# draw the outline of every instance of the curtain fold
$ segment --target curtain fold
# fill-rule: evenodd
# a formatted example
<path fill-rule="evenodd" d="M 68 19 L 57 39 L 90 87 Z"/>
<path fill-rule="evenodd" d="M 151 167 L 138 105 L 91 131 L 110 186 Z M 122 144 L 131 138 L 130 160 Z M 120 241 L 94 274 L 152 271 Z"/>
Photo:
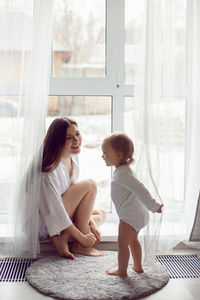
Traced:
<path fill-rule="evenodd" d="M 13 182 L 14 188 L 9 200 L 10 206 L 7 220 L 6 229 L 10 228 L 10 234 L 5 237 L 1 251 L 3 255 L 28 256 L 35 257 L 39 249 L 38 237 L 39 219 L 39 202 L 42 154 L 42 143 L 45 132 L 45 128 L 51 68 L 51 45 L 53 0 L 46 0 L 22 1 L 20 7 L 16 5 L 15 1 L 9 0 L 9 5 L 4 7 L 4 14 L 12 12 L 13 18 L 10 18 L 10 27 L 7 28 L 7 40 L 14 38 L 9 30 L 16 26 L 19 30 L 19 21 L 21 25 L 20 38 L 21 43 L 18 46 L 18 50 L 21 60 L 18 66 L 18 73 L 15 78 L 9 78 L 12 74 L 8 74 L 9 84 L 18 79 L 17 88 L 13 92 L 18 99 L 18 103 L 19 107 L 18 116 L 15 120 L 15 125 L 17 129 L 15 133 L 18 143 L 15 157 L 16 171 L 13 177 Z M 14 46 L 12 49 L 6 49 L 5 54 L 9 57 L 11 68 L 13 63 L 12 58 L 16 56 L 16 50 Z M 16 18 L 20 10 L 24 17 L 23 21 Z M 10 91 L 6 90 L 4 94 L 9 94 Z M 26 21 L 28 18 L 28 25 Z"/>
<path fill-rule="evenodd" d="M 168 251 L 182 241 L 191 239 L 198 236 L 199 228 L 199 210 L 198 199 L 199 195 L 200 161 L 199 155 L 200 151 L 199 133 L 200 129 L 199 117 L 200 113 L 200 103 L 199 99 L 200 91 L 199 79 L 200 75 L 200 38 L 198 31 L 200 24 L 200 4 L 198 0 L 190 1 L 146 0 L 145 15 L 146 22 L 141 35 L 140 47 L 142 52 L 142 58 L 139 63 L 137 81 L 134 87 L 134 98 L 133 135 L 136 146 L 136 155 L 140 159 L 136 160 L 136 171 L 158 200 L 164 201 L 164 210 L 163 219 L 155 220 L 153 215 L 145 236 L 149 245 L 153 243 L 155 250 L 158 243 L 156 236 L 156 229 L 161 225 L 161 233 L 159 237 L 159 249 Z M 153 234 L 156 243 L 151 242 Z"/>
<path fill-rule="evenodd" d="M 142 27 L 139 46 L 140 52 L 138 63 L 138 67 L 135 71 L 137 80 L 134 84 L 134 106 L 132 135 L 136 150 L 136 159 L 135 168 L 138 176 L 160 203 L 164 202 L 164 216 L 153 214 L 145 236 L 144 243 L 147 255 L 158 242 L 159 233 L 161 229 L 160 241 L 165 240 L 164 249 L 172 248 L 178 241 L 189 238 L 195 218 L 200 212 L 196 211 L 199 192 L 200 162 L 200 144 L 198 136 L 200 129 L 199 117 L 200 113 L 200 86 L 198 81 L 200 77 L 200 37 L 198 31 L 200 27 L 200 2 L 196 0 L 145 0 L 145 22 Z M 7 208 L 9 212 L 2 227 L 5 232 L 5 238 L 1 244 L 0 251 L 1 255 L 28 255 L 35 256 L 39 250 L 38 238 L 39 212 L 38 208 L 39 202 L 42 150 L 41 146 L 45 131 L 45 121 L 47 109 L 51 62 L 52 9 L 53 0 L 27 0 L 19 2 L 12 0 L 6 0 L 1 3 L 0 10 L 0 47 L 1 52 L 0 87 L 1 98 L 0 103 L 5 115 L 9 106 L 9 118 L 2 119 L 0 127 L 3 143 L 1 161 L 3 181 L 3 188 L 7 197 Z M 12 130 L 14 145 L 9 145 L 8 134 Z M 198 222 L 194 224 L 195 232 L 199 231 Z M 188 83 L 187 93 L 181 92 L 185 87 Z M 136 46 L 134 55 L 138 58 L 138 50 Z M 7 177 L 12 178 L 9 183 Z"/>
<path fill-rule="evenodd" d="M 186 241 L 194 235 L 198 236 L 197 232 L 200 232 L 200 225 L 198 220 L 198 216 L 200 213 L 200 208 L 198 204 L 200 184 L 200 138 L 199 140 L 200 124 L 199 118 L 200 112 L 200 87 L 199 83 L 200 73 L 200 59 L 199 55 L 200 51 L 200 38 L 199 34 L 200 22 L 200 2 L 197 0 L 188 1 L 188 11 L 190 42 L 188 45 L 188 50 L 190 54 L 188 66 L 189 71 L 188 78 L 188 86 L 189 84 L 188 92 L 187 115 L 186 142 L 186 167 L 185 172 L 186 176 L 185 185 L 185 212 L 184 217 L 186 221 Z"/>
<path fill-rule="evenodd" d="M 157 214 L 151 215 L 151 220 L 144 234 L 144 247 L 154 253 L 158 247 L 163 250 L 169 250 L 180 240 L 185 236 L 183 215 L 184 207 L 184 174 L 185 152 L 185 113 L 186 97 L 182 96 L 181 87 L 185 87 L 186 79 L 186 1 L 156 0 L 146 0 L 144 13 L 146 22 L 143 27 L 140 38 L 140 45 L 141 57 L 138 66 L 136 80 L 134 86 L 133 138 L 135 142 L 136 154 L 136 162 L 135 164 L 136 172 L 154 196 L 157 201 L 164 204 L 164 210 L 163 217 Z"/>
<path fill-rule="evenodd" d="M 196 212 L 193 225 L 189 239 L 189 241 L 198 241 L 199 243 L 200 239 L 200 195 L 199 193 L 198 204 L 197 202 Z"/>

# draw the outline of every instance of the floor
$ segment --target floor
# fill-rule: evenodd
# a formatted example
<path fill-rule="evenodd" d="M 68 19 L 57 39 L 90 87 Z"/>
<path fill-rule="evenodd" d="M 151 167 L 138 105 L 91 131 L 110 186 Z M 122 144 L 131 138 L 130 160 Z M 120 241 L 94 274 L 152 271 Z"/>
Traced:
<path fill-rule="evenodd" d="M 200 300 L 200 278 L 196 279 L 171 279 L 166 286 L 157 292 L 151 295 L 142 299 L 151 300 L 167 300 L 171 299 L 182 300 Z M 41 294 L 34 289 L 27 283 L 8 283 L 0 282 L 0 300 L 39 300 L 52 299 L 51 297 L 45 296 Z"/>
<path fill-rule="evenodd" d="M 170 279 L 166 286 L 157 292 L 153 294 L 141 299 L 152 300 L 167 300 L 171 299 L 182 300 L 200 300 L 200 278 L 196 278 L 192 279 Z M 0 282 L 0 300 L 39 300 L 52 299 L 51 297 L 45 296 L 37 291 L 33 288 L 26 282 L 14 282 L 10 283 L 4 282 Z"/>
<path fill-rule="evenodd" d="M 153 294 L 141 299 L 152 300 L 174 300 L 172 299 L 181 300 L 200 300 L 200 278 L 196 278 L 192 279 L 170 279 L 166 286 L 157 292 Z M 54 299 L 40 293 L 33 288 L 26 282 L 14 282 L 10 283 L 4 282 L 0 282 L 0 300 L 37 300 Z M 184 244 L 181 248 L 174 250 L 174 254 L 195 254 L 200 255 L 200 249 L 188 249 Z M 117 246 L 116 242 L 108 242 L 105 238 L 103 243 L 101 243 L 101 247 L 98 249 L 111 250 L 116 250 Z M 53 253 L 53 249 L 49 244 L 44 244 L 41 249 L 42 252 L 45 256 Z M 161 252 L 157 254 L 162 254 Z"/>

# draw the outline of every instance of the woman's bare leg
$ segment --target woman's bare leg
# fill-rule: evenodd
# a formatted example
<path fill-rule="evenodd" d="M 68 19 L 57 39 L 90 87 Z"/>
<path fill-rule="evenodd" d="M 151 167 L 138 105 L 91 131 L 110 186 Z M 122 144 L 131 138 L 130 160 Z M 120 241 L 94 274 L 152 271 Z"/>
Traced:
<path fill-rule="evenodd" d="M 105 210 L 101 209 L 97 209 L 99 210 L 94 210 L 92 211 L 92 215 L 93 219 L 97 226 L 98 227 L 100 226 L 105 222 L 106 218 L 106 214 Z"/>
<path fill-rule="evenodd" d="M 64 205 L 70 217 L 74 219 L 76 227 L 84 234 L 91 233 L 89 223 L 94 204 L 97 190 L 96 183 L 91 180 L 86 180 L 76 183 L 69 188 L 67 190 L 62 196 Z M 100 256 L 104 254 L 92 247 L 86 248 L 76 241 L 74 241 L 72 248 L 72 252 L 92 256 Z"/>
<path fill-rule="evenodd" d="M 78 205 L 74 214 L 75 222 L 76 226 L 83 234 L 87 234 L 90 230 L 89 223 L 93 208 L 97 191 L 97 187 L 95 182 L 91 180 L 81 181 L 82 188 L 85 190 L 85 193 Z M 69 203 L 69 200 L 64 199 L 64 194 L 63 197 L 64 205 Z"/>
<path fill-rule="evenodd" d="M 59 255 L 59 256 L 64 257 L 71 259 L 74 259 L 74 255 L 69 251 L 68 242 L 70 238 L 70 236 L 66 230 L 65 230 L 59 235 L 57 235 L 50 237 L 49 238 L 50 241 L 56 249 L 56 250 Z"/>
<path fill-rule="evenodd" d="M 65 208 L 69 215 L 71 219 L 75 220 L 75 224 L 80 231 L 84 234 L 90 233 L 89 221 L 91 214 L 95 216 L 95 222 L 99 227 L 105 220 L 106 213 L 102 210 L 92 211 L 95 199 L 96 193 L 96 184 L 91 180 L 86 180 L 74 184 L 70 187 L 67 190 L 62 196 Z M 74 258 L 73 254 L 69 252 L 68 243 L 70 236 L 65 229 L 61 234 L 56 236 L 50 237 L 50 241 L 55 247 L 59 255 L 63 257 Z M 84 247 L 75 241 L 72 248 L 74 253 L 78 253 L 88 255 L 99 256 L 104 254 L 92 247 L 88 248 Z"/>
<path fill-rule="evenodd" d="M 62 195 L 63 201 L 65 208 L 68 213 L 69 217 L 72 219 L 74 215 L 77 208 L 82 200 L 88 192 L 89 190 L 89 181 L 84 181 L 75 184 L 68 188 L 66 192 Z M 50 241 L 54 246 L 61 257 L 65 257 L 73 259 L 74 258 L 73 254 L 69 251 L 68 244 L 68 242 L 70 238 L 70 236 L 66 228 L 60 235 L 56 235 L 49 238 Z M 87 234 L 89 232 L 89 228 L 88 226 L 88 230 Z"/>

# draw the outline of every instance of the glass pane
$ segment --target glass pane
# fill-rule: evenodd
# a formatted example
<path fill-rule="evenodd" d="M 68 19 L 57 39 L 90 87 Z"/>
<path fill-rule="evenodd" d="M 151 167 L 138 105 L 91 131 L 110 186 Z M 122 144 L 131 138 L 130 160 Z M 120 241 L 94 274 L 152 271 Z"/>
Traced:
<path fill-rule="evenodd" d="M 133 84 L 137 77 L 137 69 L 140 67 L 139 64 L 142 58 L 141 43 L 140 45 L 141 34 L 145 18 L 144 16 L 145 0 L 125 0 L 125 42 L 124 48 L 125 54 L 125 84 Z"/>
<path fill-rule="evenodd" d="M 8 210 L 10 194 L 13 190 L 16 173 L 16 168 L 17 150 L 19 146 L 19 126 L 18 109 L 19 111 L 18 101 L 17 97 L 0 97 L 0 167 L 1 165 L 0 172 L 0 212 L 4 212 Z"/>
<path fill-rule="evenodd" d="M 30 50 L 32 45 L 32 36 L 33 14 L 33 1 L 27 0 L 16 1 L 14 0 L 1 0 L 0 3 L 0 67 L 0 83 L 19 83 L 25 82 L 28 76 L 28 58 L 30 54 Z"/>
<path fill-rule="evenodd" d="M 92 178 L 98 184 L 98 190 L 95 208 L 102 208 L 109 212 L 111 211 L 110 188 L 110 184 L 111 172 L 110 168 L 106 167 L 102 158 L 101 143 L 104 137 L 105 137 L 111 133 L 111 117 L 112 97 L 84 96 L 54 96 L 49 97 L 48 112 L 48 116 L 46 121 L 47 129 L 55 117 L 64 116 L 69 116 L 77 122 L 83 139 L 81 153 L 79 154 L 80 172 L 80 179 Z"/>
<path fill-rule="evenodd" d="M 105 39 L 106 17 L 106 0 L 75 0 L 71 1 L 67 0 L 54 0 L 54 17 L 53 40 L 53 76 L 60 77 L 104 77 L 106 72 L 105 61 Z"/>
<path fill-rule="evenodd" d="M 167 72 L 171 71 L 172 76 L 170 76 L 171 81 L 174 84 L 186 84 L 186 42 L 187 38 L 186 23 L 187 16 L 186 5 L 186 0 L 174 0 L 172 1 L 161 1 L 160 6 L 161 24 L 162 28 L 161 33 L 162 45 L 161 54 L 163 57 L 163 68 L 169 68 Z M 146 23 L 146 0 L 125 0 L 125 84 L 135 84 L 139 78 L 139 73 L 144 62 L 144 51 L 145 35 L 144 35 Z M 167 17 L 167 10 L 171 12 Z M 169 43 L 170 45 L 170 53 L 169 50 Z M 161 74 L 164 72 L 161 69 Z M 164 5 L 170 6 L 168 8 Z"/>
<path fill-rule="evenodd" d="M 159 182 L 159 187 L 158 189 L 161 196 L 166 204 L 166 208 L 179 211 L 183 208 L 184 192 L 184 174 L 185 152 L 185 98 L 176 97 L 172 98 L 164 98 L 162 102 L 153 104 L 152 113 L 148 121 L 148 133 L 149 143 L 148 150 L 149 150 L 152 169 L 157 171 L 152 173 L 154 177 L 159 172 L 158 169 L 160 165 L 160 176 L 156 177 L 156 182 Z M 145 168 L 146 163 L 144 158 L 145 154 L 140 152 L 140 144 L 143 148 L 144 143 L 142 137 L 143 132 L 140 131 L 141 125 L 141 121 L 139 108 L 136 102 L 138 99 L 127 97 L 124 102 L 124 117 L 125 125 L 124 123 L 125 132 L 132 137 L 135 144 L 135 165 L 137 164 L 138 175 L 141 170 Z M 173 183 L 172 180 L 172 175 L 173 177 Z"/>

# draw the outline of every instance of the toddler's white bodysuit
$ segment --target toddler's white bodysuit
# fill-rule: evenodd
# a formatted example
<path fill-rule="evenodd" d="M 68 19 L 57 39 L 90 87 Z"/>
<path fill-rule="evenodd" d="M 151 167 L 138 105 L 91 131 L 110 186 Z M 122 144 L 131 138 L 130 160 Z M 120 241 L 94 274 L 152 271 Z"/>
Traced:
<path fill-rule="evenodd" d="M 133 227 L 137 232 L 141 229 L 146 226 L 149 220 L 149 210 L 155 213 L 160 206 L 160 204 L 155 201 L 149 192 L 143 184 L 137 179 L 135 174 L 133 170 L 129 166 L 124 164 L 116 168 L 113 174 L 113 177 L 111 183 L 111 197 L 116 209 L 118 215 L 121 220 L 127 223 Z"/>

